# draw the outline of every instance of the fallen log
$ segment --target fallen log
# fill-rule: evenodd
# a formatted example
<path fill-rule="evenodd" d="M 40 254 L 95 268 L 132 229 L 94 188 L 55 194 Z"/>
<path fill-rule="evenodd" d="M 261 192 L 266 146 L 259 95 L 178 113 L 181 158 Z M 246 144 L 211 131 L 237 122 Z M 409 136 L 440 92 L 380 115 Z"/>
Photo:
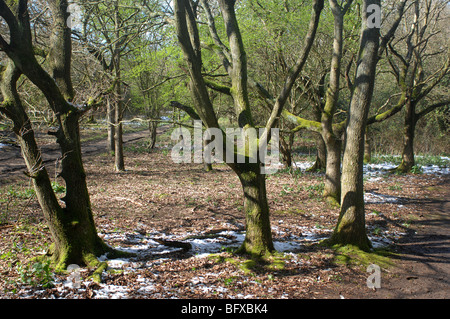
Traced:
<path fill-rule="evenodd" d="M 155 238 L 151 239 L 157 242 L 162 245 L 164 245 L 170 247 L 181 248 L 184 250 L 188 250 L 192 249 L 192 245 L 189 243 L 178 241 L 172 241 L 160 239 L 153 239 Z"/>

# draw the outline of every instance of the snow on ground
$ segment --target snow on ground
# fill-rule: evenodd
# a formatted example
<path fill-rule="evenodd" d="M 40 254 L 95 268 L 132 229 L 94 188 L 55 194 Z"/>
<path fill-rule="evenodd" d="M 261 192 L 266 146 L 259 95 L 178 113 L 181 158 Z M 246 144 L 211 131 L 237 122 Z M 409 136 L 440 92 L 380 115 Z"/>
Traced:
<path fill-rule="evenodd" d="M 134 232 L 130 233 L 113 231 L 107 231 L 108 226 L 104 225 L 105 229 L 99 234 L 103 239 L 116 249 L 128 252 L 134 253 L 137 257 L 109 259 L 105 256 L 100 257 L 100 261 L 106 261 L 109 268 L 130 272 L 144 268 L 149 268 L 153 265 L 162 263 L 169 260 L 170 255 L 183 249 L 171 247 L 162 244 L 155 240 L 180 241 L 191 244 L 192 258 L 206 258 L 212 254 L 223 252 L 227 248 L 240 246 L 245 237 L 245 233 L 237 231 L 223 231 L 212 236 L 204 236 L 198 233 L 185 233 L 181 235 L 169 235 L 153 230 L 145 234 Z M 273 229 L 275 235 L 274 246 L 277 251 L 282 252 L 294 262 L 301 263 L 295 253 L 301 249 L 303 245 L 313 242 L 317 242 L 328 237 L 332 230 L 326 229 L 311 228 L 304 226 L 290 225 L 300 230 L 301 236 L 287 234 L 274 224 Z M 368 227 L 370 239 L 374 248 L 388 246 L 405 234 L 397 231 L 391 231 L 380 229 L 372 229 L 373 225 Z M 119 299 L 128 298 L 132 288 L 124 286 L 102 284 L 93 298 L 104 299 Z M 388 162 L 380 164 L 369 164 L 364 166 L 364 174 L 370 182 L 379 179 L 391 169 L 397 167 L 393 164 Z M 401 198 L 372 191 L 367 191 L 364 196 L 366 203 L 375 204 L 387 203 L 402 206 Z M 190 285 L 205 292 L 213 291 L 219 294 L 227 294 L 227 288 L 211 285 L 207 285 L 208 281 L 205 276 L 217 276 L 217 274 L 212 273 L 192 278 Z M 155 289 L 152 279 L 138 275 L 136 280 L 137 284 L 133 289 L 134 293 L 138 292 L 143 295 L 151 294 Z M 422 173 L 438 175 L 449 174 L 449 168 L 435 165 L 422 166 Z M 73 282 L 66 281 L 58 284 L 58 290 L 62 292 L 73 289 Z M 313 162 L 298 162 L 293 165 L 299 169 L 305 170 L 312 166 Z M 81 282 L 81 287 L 87 287 L 94 283 L 91 281 Z M 252 298 L 253 296 L 237 295 L 236 298 Z M 113 243 L 126 243 L 126 247 L 119 246 Z M 85 288 L 78 288 L 80 294 Z M 279 220 L 278 225 L 283 224 L 283 220 Z"/>
<path fill-rule="evenodd" d="M 364 177 L 365 177 L 372 181 L 376 181 L 380 177 L 386 174 L 390 173 L 391 170 L 396 168 L 398 165 L 394 163 L 386 161 L 382 163 L 377 163 L 365 164 L 363 168 Z M 428 165 L 418 165 L 418 166 L 423 174 L 444 175 L 450 174 L 450 158 L 443 156 L 440 157 L 443 162 L 447 162 L 447 164 L 442 166 L 430 164 Z M 305 171 L 314 165 L 314 162 L 310 161 L 301 161 L 293 163 L 292 167 L 304 171 Z M 281 162 L 273 166 L 281 170 L 284 166 Z M 420 155 L 415 157 L 420 158 Z"/>
<path fill-rule="evenodd" d="M 114 269 L 128 273 L 144 268 L 149 269 L 153 265 L 162 263 L 170 259 L 169 254 L 183 250 L 181 248 L 168 247 L 159 243 L 154 239 L 163 239 L 169 241 L 181 241 L 192 244 L 191 254 L 193 258 L 206 258 L 212 254 L 223 252 L 228 247 L 238 247 L 243 241 L 246 233 L 237 231 L 224 231 L 217 234 L 212 237 L 204 238 L 199 233 L 186 233 L 181 236 L 169 235 L 153 230 L 144 235 L 139 233 L 113 232 L 100 232 L 99 236 L 108 242 L 127 242 L 127 247 L 112 245 L 117 250 L 134 253 L 137 257 L 110 259 L 102 255 L 99 260 L 108 262 L 108 269 Z M 287 235 L 275 225 L 274 230 L 277 235 L 283 235 L 284 240 L 274 240 L 274 245 L 278 252 L 285 252 L 292 262 L 301 263 L 297 255 L 291 252 L 298 250 L 305 243 L 315 242 L 325 238 L 324 234 L 327 230 L 297 226 L 302 231 L 302 236 Z M 100 288 L 95 290 L 94 299 L 127 299 L 132 292 L 134 296 L 138 293 L 144 296 L 155 292 L 155 287 L 153 279 L 137 275 L 136 284 L 132 287 L 101 283 L 99 284 Z M 196 289 L 206 292 L 210 291 L 220 294 L 229 293 L 227 288 L 214 285 L 210 285 L 207 277 L 219 275 L 215 273 L 206 273 L 201 276 L 193 277 L 188 284 Z M 63 282 L 55 282 L 58 292 L 65 294 L 74 294 L 70 291 L 75 291 L 80 295 L 94 282 L 90 280 L 79 282 L 77 288 L 72 280 L 67 280 Z M 251 295 L 236 294 L 235 298 L 244 299 L 254 297 Z M 232 295 L 226 294 L 230 299 L 234 296 L 234 291 Z M 76 298 L 76 294 L 71 296 Z M 145 258 L 149 256 L 153 258 Z"/>
<path fill-rule="evenodd" d="M 386 195 L 375 192 L 366 192 L 364 195 L 365 202 L 368 203 L 376 204 L 389 203 L 400 203 L 401 199 L 395 196 Z"/>
<path fill-rule="evenodd" d="M 8 145 L 0 143 L 0 149 L 1 149 L 7 146 Z"/>
<path fill-rule="evenodd" d="M 181 249 L 161 245 L 153 239 L 157 238 L 168 240 L 182 240 L 192 245 L 193 258 L 206 258 L 212 254 L 221 252 L 227 247 L 240 245 L 244 239 L 245 233 L 236 231 L 224 231 L 218 234 L 213 238 L 198 238 L 184 239 L 178 236 L 164 234 L 157 231 L 153 231 L 144 235 L 137 233 L 111 232 L 99 234 L 105 239 L 112 241 L 120 241 L 128 243 L 128 247 L 113 246 L 118 250 L 136 253 L 137 257 L 128 258 L 108 259 L 104 256 L 98 259 L 108 262 L 108 268 L 122 271 L 126 274 L 141 269 L 151 269 L 152 265 L 159 264 L 169 260 L 168 255 Z M 300 264 L 304 262 L 294 253 L 304 244 L 318 241 L 327 237 L 332 230 L 310 228 L 303 226 L 293 225 L 301 230 L 302 236 L 287 235 L 275 225 L 273 229 L 277 236 L 283 236 L 284 240 L 274 240 L 275 247 L 279 252 L 283 252 L 290 262 Z M 155 293 L 156 289 L 154 279 L 138 274 L 134 285 L 128 286 L 100 283 L 100 288 L 95 290 L 94 299 L 125 299 L 132 295 L 135 299 L 136 293 L 143 296 Z M 204 273 L 200 276 L 194 276 L 187 284 L 194 289 L 205 292 L 213 292 L 219 295 L 223 294 L 230 298 L 235 297 L 240 299 L 255 298 L 251 295 L 236 294 L 225 287 L 210 284 L 212 278 L 220 275 L 216 273 Z M 56 283 L 58 292 L 65 294 L 72 294 L 72 298 L 76 298 L 76 294 L 82 295 L 86 288 L 94 284 L 91 280 L 80 282 L 78 287 L 74 287 L 73 281 L 67 280 L 63 282 Z M 386 231 L 370 237 L 372 243 L 375 248 L 391 244 L 393 239 L 400 237 L 402 233 L 390 233 Z M 143 262 L 139 259 L 150 255 L 150 261 Z M 183 237 L 187 235 L 200 237 L 199 234 L 184 234 Z M 156 272 L 152 276 L 159 276 Z"/>

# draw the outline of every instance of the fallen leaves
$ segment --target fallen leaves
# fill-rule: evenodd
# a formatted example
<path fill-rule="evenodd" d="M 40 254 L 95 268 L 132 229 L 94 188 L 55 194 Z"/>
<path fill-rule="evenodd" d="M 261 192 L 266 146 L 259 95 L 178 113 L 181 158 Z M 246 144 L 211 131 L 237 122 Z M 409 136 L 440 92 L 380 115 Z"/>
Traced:
<path fill-rule="evenodd" d="M 336 298 L 372 294 L 365 285 L 367 274 L 363 268 L 336 264 L 334 251 L 315 245 L 319 239 L 328 237 L 333 229 L 339 212 L 322 201 L 320 189 L 324 176 L 319 174 L 291 175 L 287 173 L 276 174 L 267 179 L 267 191 L 270 208 L 273 236 L 278 248 L 287 249 L 282 255 L 283 267 L 267 267 L 263 264 L 243 269 L 246 257 L 232 255 L 229 251 L 238 246 L 244 232 L 244 218 L 242 210 L 242 191 L 237 177 L 224 165 L 214 165 L 214 171 L 205 174 L 201 165 L 174 165 L 165 152 L 129 153 L 126 161 L 129 168 L 125 173 L 117 174 L 112 171 L 112 159 L 104 155 L 87 156 L 85 163 L 95 220 L 101 237 L 111 246 L 140 252 L 139 257 L 132 260 L 109 261 L 109 270 L 105 273 L 101 284 L 94 283 L 90 278 L 93 270 L 86 269 L 82 274 L 83 279 L 80 290 L 65 286 L 66 276 L 55 273 L 55 288 L 43 290 L 22 285 L 16 266 L 41 253 L 43 242 L 50 243 L 50 234 L 42 219 L 39 207 L 35 199 L 29 206 L 18 200 L 14 213 L 24 212 L 15 228 L 8 224 L 1 224 L 0 264 L 3 268 L 0 296 L 8 298 L 237 298 Z M 432 186 L 440 181 L 429 175 L 404 175 L 369 179 L 365 185 L 367 193 L 373 195 L 366 205 L 369 236 L 375 244 L 388 245 L 407 235 L 414 221 L 422 219 L 428 212 L 421 210 L 421 201 L 432 192 Z M 200 249 L 199 243 L 207 243 L 214 248 L 215 258 Z"/>

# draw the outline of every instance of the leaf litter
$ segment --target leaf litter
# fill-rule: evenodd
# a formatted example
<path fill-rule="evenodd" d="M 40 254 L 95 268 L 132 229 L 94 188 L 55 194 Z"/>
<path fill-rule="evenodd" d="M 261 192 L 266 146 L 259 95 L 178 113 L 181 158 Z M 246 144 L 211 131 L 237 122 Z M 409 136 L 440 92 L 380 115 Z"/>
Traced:
<path fill-rule="evenodd" d="M 99 260 L 108 262 L 108 268 L 100 285 L 89 278 L 93 270 L 80 268 L 79 273 L 80 279 L 76 288 L 66 274 L 53 274 L 53 288 L 44 289 L 22 283 L 16 266 L 42 251 L 33 251 L 33 237 L 50 243 L 50 234 L 41 217 L 37 201 L 24 208 L 26 215 L 15 221 L 15 226 L 2 229 L 1 259 L 2 271 L 0 298 L 62 298 L 66 299 L 89 298 L 97 299 L 142 298 L 227 298 L 231 299 L 260 298 L 339 298 L 357 289 L 370 293 L 365 286 L 367 274 L 364 269 L 335 264 L 333 250 L 315 245 L 331 234 L 339 213 L 338 209 L 328 206 L 321 200 L 320 185 L 324 179 L 323 174 L 303 172 L 310 165 L 297 163 L 300 174 L 281 172 L 268 177 L 267 190 L 275 249 L 280 253 L 283 265 L 280 269 L 263 267 L 244 269 L 245 258 L 231 253 L 246 237 L 239 181 L 225 165 L 216 164 L 213 172 L 205 173 L 200 165 L 172 165 L 166 152 L 155 151 L 150 153 L 135 152 L 129 154 L 127 161 L 129 168 L 125 173 L 112 173 L 112 159 L 104 155 L 91 156 L 85 161 L 94 214 L 99 234 L 107 244 L 119 250 L 133 253 L 134 257 L 114 259 L 101 256 Z M 389 163 L 365 170 L 365 195 L 369 236 L 375 248 L 391 246 L 410 231 L 406 224 L 421 214 L 419 201 L 428 195 L 426 190 L 448 175 L 448 170 L 435 169 L 424 174 L 396 176 L 386 174 Z M 25 219 L 34 220 L 39 236 L 24 229 Z M 16 243 L 27 246 L 28 255 L 21 254 Z M 18 252 L 12 257 L 8 257 L 8 250 Z"/>

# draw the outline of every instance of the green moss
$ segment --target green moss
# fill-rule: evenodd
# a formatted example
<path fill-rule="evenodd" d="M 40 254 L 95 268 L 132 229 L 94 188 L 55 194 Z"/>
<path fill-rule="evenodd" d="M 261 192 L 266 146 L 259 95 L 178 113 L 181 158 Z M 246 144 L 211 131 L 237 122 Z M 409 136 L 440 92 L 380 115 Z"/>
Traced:
<path fill-rule="evenodd" d="M 334 194 L 336 195 L 327 194 L 329 195 L 325 195 L 325 200 L 328 205 L 333 208 L 340 208 L 339 195 Z"/>
<path fill-rule="evenodd" d="M 268 261 L 269 262 L 267 266 L 266 267 L 267 269 L 275 271 L 284 270 L 285 268 L 285 261 L 283 256 L 281 255 L 275 254 L 271 256 Z"/>
<path fill-rule="evenodd" d="M 254 270 L 256 268 L 257 264 L 255 260 L 254 260 L 249 259 L 244 261 L 239 264 L 239 268 L 247 275 L 251 274 Z"/>
<path fill-rule="evenodd" d="M 94 272 L 92 276 L 94 282 L 99 283 L 101 283 L 102 279 L 102 273 L 107 269 L 108 265 L 106 262 L 101 262 L 97 268 Z"/>
<path fill-rule="evenodd" d="M 277 253 L 267 254 L 261 257 L 253 256 L 249 258 L 244 257 L 230 254 L 228 255 L 216 254 L 209 256 L 209 259 L 217 263 L 221 263 L 225 262 L 233 265 L 243 272 L 245 275 L 249 275 L 255 272 L 260 271 L 279 271 L 285 269 L 285 259 L 284 255 Z"/>
<path fill-rule="evenodd" d="M 335 252 L 334 262 L 339 265 L 356 266 L 368 267 L 371 264 L 375 264 L 383 268 L 387 268 L 392 267 L 395 263 L 393 259 L 396 255 L 395 253 L 386 249 L 374 249 L 373 251 L 369 252 L 364 251 L 355 246 L 349 245 L 341 246 L 343 245 L 336 245 L 331 247 Z"/>

